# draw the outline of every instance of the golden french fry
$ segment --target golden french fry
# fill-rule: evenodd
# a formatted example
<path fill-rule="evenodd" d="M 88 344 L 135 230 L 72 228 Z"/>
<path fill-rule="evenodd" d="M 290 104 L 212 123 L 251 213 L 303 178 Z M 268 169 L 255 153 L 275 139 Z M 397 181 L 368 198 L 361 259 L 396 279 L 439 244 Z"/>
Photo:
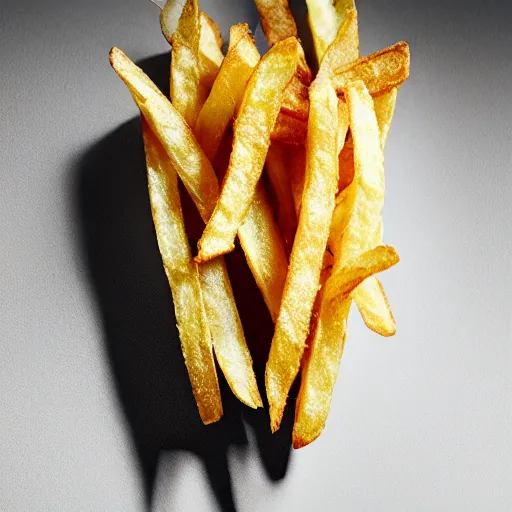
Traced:
<path fill-rule="evenodd" d="M 173 104 L 191 128 L 194 127 L 200 109 L 206 98 L 206 91 L 201 82 L 201 77 L 199 60 L 200 28 L 200 13 L 197 0 L 186 0 L 176 31 L 172 37 L 170 96 Z"/>
<path fill-rule="evenodd" d="M 386 143 L 394 113 L 396 103 L 398 88 L 394 87 L 391 91 L 380 96 L 374 98 L 374 107 L 378 125 L 379 126 L 380 142 L 382 148 L 384 149 Z"/>
<path fill-rule="evenodd" d="M 234 115 L 236 107 L 240 104 L 245 90 L 246 85 L 260 58 L 247 24 L 241 24 L 231 27 L 230 47 L 210 93 L 199 114 L 196 125 L 194 130 L 199 143 L 210 160 L 215 156 L 223 136 Z M 235 38 L 236 42 L 232 44 Z"/>
<path fill-rule="evenodd" d="M 399 42 L 394 45 L 367 56 L 345 66 L 333 69 L 333 83 L 339 95 L 343 93 L 344 89 L 352 82 L 359 80 L 363 81 L 371 96 L 378 96 L 390 91 L 404 82 L 409 77 L 410 57 L 409 45 L 405 42 Z"/>
<path fill-rule="evenodd" d="M 334 264 L 331 274 L 322 290 L 316 324 L 309 341 L 309 348 L 303 362 L 303 373 L 296 410 L 296 416 L 293 438 L 293 445 L 298 448 L 312 442 L 323 430 L 330 406 L 331 398 L 341 359 L 346 335 L 346 324 L 352 299 L 350 294 L 336 294 L 335 289 L 344 287 L 343 278 L 348 264 L 354 265 L 353 260 L 372 248 L 374 234 L 380 230 L 381 214 L 384 196 L 384 168 L 377 121 L 372 98 L 362 81 L 354 81 L 345 91 L 350 117 L 350 124 L 354 147 L 354 179 L 346 190 L 346 215 L 348 220 L 342 237 L 333 248 Z M 349 273 L 347 280 L 356 286 L 360 284 Z M 370 274 L 362 273 L 359 277 L 368 278 Z"/>
<path fill-rule="evenodd" d="M 200 12 L 200 28 L 199 51 L 199 59 L 200 83 L 208 93 L 209 92 L 220 69 L 224 57 L 222 51 L 223 40 L 218 25 L 204 12 Z"/>
<path fill-rule="evenodd" d="M 281 234 L 288 254 L 291 252 L 297 224 L 297 220 L 290 184 L 288 169 L 287 155 L 284 148 L 277 143 L 272 143 L 269 148 L 265 165 L 268 177 L 276 198 L 277 206 L 277 218 Z"/>
<path fill-rule="evenodd" d="M 219 197 L 219 185 L 217 177 L 209 161 L 186 123 L 170 102 L 144 73 L 119 48 L 113 48 L 110 53 L 110 61 L 113 68 L 127 86 L 135 101 L 151 128 L 162 144 L 204 221 L 209 219 Z M 254 203 L 256 212 L 248 217 L 239 231 L 239 238 L 256 281 L 273 318 L 277 316 L 287 268 L 287 259 L 279 232 L 263 190 L 259 194 L 257 188 Z"/>
<path fill-rule="evenodd" d="M 281 111 L 286 114 L 301 120 L 307 120 L 309 111 L 309 102 L 307 86 L 303 83 L 297 75 L 294 75 L 287 86 L 283 95 L 283 98 L 281 106 Z"/>
<path fill-rule="evenodd" d="M 153 134 L 147 123 L 143 120 L 143 133 L 147 167 L 149 192 L 153 217 L 158 243 L 164 266 L 172 292 L 178 329 L 183 353 L 192 388 L 203 423 L 208 424 L 219 420 L 223 413 L 221 397 L 217 378 L 210 334 L 201 289 L 197 266 L 192 257 L 186 234 L 177 184 L 177 177 L 172 164 L 157 138 Z"/>
<path fill-rule="evenodd" d="M 302 146 L 306 143 L 307 125 L 307 121 L 297 119 L 280 112 L 278 115 L 277 120 L 271 135 L 271 141 L 280 142 L 285 144 L 297 146 Z"/>
<path fill-rule="evenodd" d="M 338 0 L 334 2 L 331 0 L 306 0 L 309 24 L 311 29 L 316 56 L 319 64 L 321 64 L 325 53 L 332 42 L 335 38 L 340 28 L 343 24 L 348 14 L 351 10 L 355 10 L 355 4 L 354 0 Z"/>
<path fill-rule="evenodd" d="M 283 40 L 289 37 L 297 37 L 297 29 L 295 21 L 289 7 L 289 0 L 255 0 L 255 2 L 260 18 L 263 31 L 270 47 Z"/>
<path fill-rule="evenodd" d="M 318 77 L 310 88 L 311 105 L 308 125 L 306 178 L 298 227 L 294 242 L 280 310 L 266 368 L 266 389 L 270 408 L 271 428 L 274 433 L 280 425 L 289 390 L 298 372 L 308 333 L 313 305 L 318 289 L 323 257 L 325 251 L 334 204 L 338 176 L 337 153 L 338 99 L 330 81 L 327 77 Z"/>
<path fill-rule="evenodd" d="M 320 70 L 333 70 L 345 66 L 359 58 L 359 43 L 358 24 L 357 11 L 353 9 L 346 12 L 346 16 L 335 37 L 325 53 L 320 66 Z"/>
<path fill-rule="evenodd" d="M 321 434 L 326 422 L 346 338 L 346 325 L 351 303 L 351 293 L 357 285 L 377 272 L 387 269 L 398 261 L 398 256 L 392 247 L 379 247 L 361 254 L 346 264 L 348 265 L 328 277 L 325 288 L 319 295 L 319 315 L 316 320 L 303 361 L 300 389 L 296 404 L 293 434 L 293 447 L 297 449 L 305 446 L 313 441 Z"/>
<path fill-rule="evenodd" d="M 368 276 L 368 274 L 373 275 L 391 267 L 399 262 L 399 257 L 395 249 L 390 246 L 380 245 L 363 253 L 345 264 L 344 268 L 334 270 L 329 277 L 324 294 L 326 300 L 333 300 L 337 297 L 348 294 L 357 288 Z"/>
<path fill-rule="evenodd" d="M 409 77 L 410 56 L 408 43 L 400 42 L 392 46 L 338 68 L 332 70 L 332 80 L 338 94 L 343 96 L 343 90 L 347 85 L 356 80 L 362 80 L 374 98 L 390 91 L 405 81 Z M 295 82 L 295 87 L 287 90 L 283 100 L 287 114 L 298 119 L 305 119 L 305 113 L 308 111 L 306 85 Z"/>
<path fill-rule="evenodd" d="M 160 14 L 160 23 L 163 35 L 171 45 L 173 35 L 175 32 L 185 4 L 187 0 L 167 0 Z"/>
<path fill-rule="evenodd" d="M 257 183 L 261 175 L 270 140 L 270 136 L 278 115 L 283 91 L 293 75 L 296 68 L 298 49 L 298 42 L 296 38 L 289 38 L 274 45 L 260 61 L 248 83 L 234 128 L 234 141 L 229 166 L 220 196 L 213 213 L 198 244 L 198 254 L 195 261 L 204 262 L 233 250 L 235 237 L 239 228 L 243 222 L 253 199 Z"/>
<path fill-rule="evenodd" d="M 288 149 L 290 180 L 290 184 L 295 210 L 297 219 L 299 218 L 303 193 L 306 169 L 306 150 L 304 145 Z"/>

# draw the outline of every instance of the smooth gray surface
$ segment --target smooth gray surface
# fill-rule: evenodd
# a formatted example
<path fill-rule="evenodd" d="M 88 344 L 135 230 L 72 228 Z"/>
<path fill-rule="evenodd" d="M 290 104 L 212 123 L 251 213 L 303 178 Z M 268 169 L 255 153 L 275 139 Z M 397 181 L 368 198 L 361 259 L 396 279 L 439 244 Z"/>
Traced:
<path fill-rule="evenodd" d="M 268 482 L 255 455 L 231 457 L 236 498 L 241 511 L 306 510 L 385 511 L 512 511 L 512 378 L 511 219 L 512 117 L 511 84 L 512 10 L 509 2 L 413 2 L 402 0 L 375 2 L 358 2 L 363 55 L 403 38 L 412 45 L 412 75 L 401 91 L 386 151 L 387 199 L 385 210 L 385 241 L 398 247 L 402 262 L 382 277 L 396 316 L 399 331 L 393 339 L 382 339 L 366 330 L 356 312 L 351 317 L 349 337 L 327 427 L 316 443 L 294 454 L 286 480 L 277 486 Z M 137 112 L 133 102 L 108 65 L 108 49 L 116 44 L 135 60 L 168 50 L 158 28 L 158 9 L 148 0 L 1 2 L 0 11 L 0 291 L 0 511 L 142 511 L 141 485 L 124 419 L 120 411 L 105 356 L 98 314 L 76 244 L 77 235 L 71 212 L 72 165 L 78 155 Z M 198 461 L 184 453 L 162 458 L 154 510 L 215 510 Z M 202 2 L 226 30 L 230 23 L 245 20 L 255 12 L 249 2 Z"/>

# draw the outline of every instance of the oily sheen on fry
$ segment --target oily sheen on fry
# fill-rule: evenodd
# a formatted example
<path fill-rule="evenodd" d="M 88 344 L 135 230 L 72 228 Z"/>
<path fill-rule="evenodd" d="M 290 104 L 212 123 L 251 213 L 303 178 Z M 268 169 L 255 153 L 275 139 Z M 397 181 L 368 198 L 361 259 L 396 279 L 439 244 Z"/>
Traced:
<path fill-rule="evenodd" d="M 178 329 L 183 353 L 193 391 L 203 423 L 208 424 L 219 420 L 222 415 L 222 404 L 213 355 L 210 333 L 202 295 L 197 266 L 193 260 L 185 230 L 177 184 L 177 176 L 168 156 L 146 122 L 143 121 L 143 135 L 147 166 L 149 194 L 158 243 L 164 266 L 172 292 Z"/>
<path fill-rule="evenodd" d="M 280 310 L 266 368 L 266 388 L 270 409 L 271 428 L 273 432 L 279 429 L 289 390 L 298 372 L 308 333 L 313 303 L 318 290 L 320 273 L 332 215 L 337 184 L 337 153 L 338 99 L 330 82 L 326 77 L 315 80 L 310 89 L 311 106 L 308 126 L 306 178 L 298 227 L 293 246 Z"/>
<path fill-rule="evenodd" d="M 282 92 L 293 75 L 296 68 L 298 51 L 298 41 L 294 38 L 289 38 L 276 44 L 261 60 L 248 83 L 234 127 L 234 141 L 228 169 L 220 196 L 213 213 L 198 244 L 197 261 L 203 262 L 233 250 L 236 233 L 243 222 L 253 199 L 256 186 L 261 175 L 270 140 L 270 135 L 277 118 L 281 104 Z"/>

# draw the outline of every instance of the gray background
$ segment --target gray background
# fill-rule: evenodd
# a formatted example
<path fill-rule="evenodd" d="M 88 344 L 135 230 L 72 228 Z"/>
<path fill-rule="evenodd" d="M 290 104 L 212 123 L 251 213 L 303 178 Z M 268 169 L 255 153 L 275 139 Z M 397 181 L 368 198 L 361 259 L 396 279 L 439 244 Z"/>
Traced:
<path fill-rule="evenodd" d="M 382 339 L 365 329 L 357 313 L 352 314 L 348 342 L 326 431 L 313 445 L 293 454 L 287 478 L 278 485 L 269 483 L 254 452 L 242 457 L 235 449 L 229 456 L 239 510 L 451 511 L 512 510 L 511 394 L 512 390 L 511 214 L 512 114 L 511 84 L 512 12 L 511 2 L 360 1 L 358 5 L 363 55 L 404 38 L 412 45 L 412 76 L 399 93 L 397 109 L 386 150 L 387 198 L 384 215 L 385 241 L 398 247 L 402 262 L 382 277 L 399 326 L 395 338 Z M 108 65 L 108 49 L 116 44 L 135 60 L 168 51 L 158 25 L 158 9 L 147 0 L 120 0 L 79 2 L 2 0 L 0 8 L 0 336 L 0 511 L 143 511 L 140 477 L 104 353 L 101 324 L 79 251 L 73 215 L 71 167 L 78 155 L 137 112 L 127 91 Z M 192 455 L 181 453 L 162 457 L 156 487 L 155 510 L 216 510 L 200 464 Z M 249 19 L 253 28 L 257 22 L 251 2 L 205 1 L 201 5 L 220 22 L 225 34 L 229 24 Z"/>

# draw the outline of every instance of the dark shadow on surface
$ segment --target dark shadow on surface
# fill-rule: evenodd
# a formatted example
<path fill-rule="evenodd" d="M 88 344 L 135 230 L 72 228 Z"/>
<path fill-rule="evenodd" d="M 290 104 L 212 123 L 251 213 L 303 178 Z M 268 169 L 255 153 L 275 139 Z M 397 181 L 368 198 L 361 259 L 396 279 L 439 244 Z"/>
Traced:
<path fill-rule="evenodd" d="M 227 511 L 236 510 L 227 456 L 229 445 L 244 446 L 248 444 L 243 419 L 253 428 L 263 463 L 270 479 L 276 481 L 285 476 L 290 454 L 293 407 L 288 408 L 281 430 L 274 437 L 270 433 L 268 412 L 262 409 L 254 411 L 242 405 L 233 395 L 219 371 L 225 416 L 220 422 L 206 427 L 201 423 L 182 356 L 175 321 L 172 298 L 159 253 L 150 210 L 140 120 L 136 118 L 126 123 L 86 150 L 72 170 L 75 188 L 74 203 L 81 243 L 80 252 L 86 264 L 102 318 L 107 353 L 122 407 L 131 430 L 144 482 L 148 506 L 150 511 L 159 453 L 163 450 L 188 450 L 201 458 L 220 508 Z M 227 260 L 248 341 L 254 352 L 261 392 L 264 397 L 263 372 L 273 328 L 270 318 L 241 252 L 238 248 Z M 168 92 L 169 55 L 165 54 L 143 61 L 140 65 L 164 92 Z"/>

